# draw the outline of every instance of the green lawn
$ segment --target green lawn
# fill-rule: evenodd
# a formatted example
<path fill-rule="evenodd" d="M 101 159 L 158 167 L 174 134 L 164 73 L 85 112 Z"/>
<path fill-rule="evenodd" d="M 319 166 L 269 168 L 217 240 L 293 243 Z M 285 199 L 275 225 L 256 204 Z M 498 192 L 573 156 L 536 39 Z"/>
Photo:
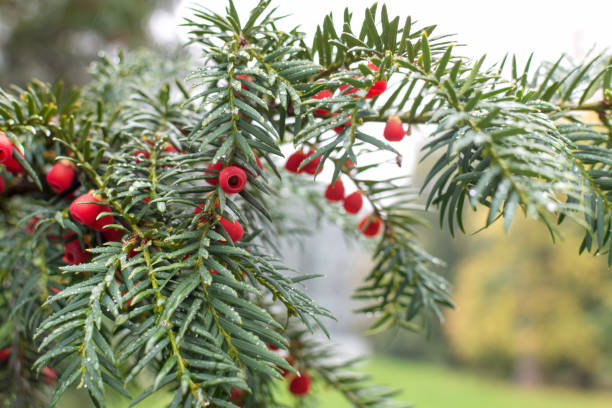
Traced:
<path fill-rule="evenodd" d="M 413 403 L 415 408 L 612 408 L 612 393 L 596 392 L 584 392 L 556 387 L 543 387 L 529 390 L 520 388 L 510 383 L 480 376 L 464 371 L 427 363 L 420 363 L 383 357 L 377 357 L 363 367 L 363 371 L 371 374 L 376 382 L 403 390 L 400 400 Z M 321 391 L 320 395 L 322 408 L 351 408 L 340 395 L 330 391 Z M 169 394 L 161 394 L 146 400 L 137 406 L 141 408 L 165 408 L 170 401 Z M 78 404 L 73 395 L 64 398 L 59 407 L 66 408 L 79 406 L 84 408 L 91 405 Z M 125 408 L 129 405 L 124 401 L 109 404 L 109 408 Z"/>
<path fill-rule="evenodd" d="M 507 382 L 491 379 L 433 364 L 399 360 L 386 357 L 379 357 L 363 368 L 365 372 L 370 373 L 376 381 L 403 390 L 401 400 L 413 403 L 415 408 L 565 408 L 612 408 L 612 393 L 596 392 L 585 392 L 560 388 L 548 387 L 526 390 Z M 321 407 L 330 408 L 351 407 L 339 397 L 330 393 L 322 396 L 325 403 Z"/>

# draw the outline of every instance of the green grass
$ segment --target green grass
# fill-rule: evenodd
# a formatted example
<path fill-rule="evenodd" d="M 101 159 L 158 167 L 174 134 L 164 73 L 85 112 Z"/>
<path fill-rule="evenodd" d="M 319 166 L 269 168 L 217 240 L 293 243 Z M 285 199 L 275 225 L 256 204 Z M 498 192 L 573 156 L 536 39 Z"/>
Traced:
<path fill-rule="evenodd" d="M 541 387 L 533 389 L 523 389 L 511 383 L 481 376 L 468 372 L 438 365 L 384 357 L 377 357 L 363 367 L 363 371 L 372 375 L 374 381 L 403 391 L 399 398 L 403 401 L 413 403 L 415 408 L 612 408 L 612 394 L 599 391 L 584 391 L 555 387 Z M 321 408 L 350 408 L 351 406 L 336 392 L 319 389 L 315 390 L 320 397 Z M 161 393 L 142 402 L 136 408 L 165 408 L 170 400 L 169 394 Z M 78 404 L 74 395 L 69 395 L 60 403 L 60 407 L 65 408 L 79 406 L 84 408 L 92 405 Z M 128 402 L 115 400 L 108 408 L 127 408 Z"/>
<path fill-rule="evenodd" d="M 403 390 L 400 400 L 413 403 L 415 408 L 568 408 L 612 408 L 612 393 L 593 391 L 589 392 L 555 387 L 541 387 L 533 389 L 523 389 L 511 383 L 483 377 L 467 372 L 428 363 L 419 363 L 382 357 L 377 357 L 364 367 L 363 371 L 371 374 L 375 381 Z M 322 408 L 337 408 L 350 407 L 339 395 L 329 394 L 322 394 Z"/>

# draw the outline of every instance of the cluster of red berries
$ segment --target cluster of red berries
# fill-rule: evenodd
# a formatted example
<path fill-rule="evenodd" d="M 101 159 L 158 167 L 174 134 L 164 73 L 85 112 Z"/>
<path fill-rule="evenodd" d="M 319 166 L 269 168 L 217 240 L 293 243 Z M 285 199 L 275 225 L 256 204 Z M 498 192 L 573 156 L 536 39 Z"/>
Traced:
<path fill-rule="evenodd" d="M 364 98 L 366 99 L 370 99 L 383 93 L 387 87 L 387 80 L 382 79 L 375 82 L 369 89 Z M 353 94 L 359 91 L 359 89 L 355 88 L 348 84 L 344 84 L 338 87 L 341 95 L 348 95 Z M 325 99 L 333 96 L 332 90 L 324 89 L 315 94 L 312 98 L 319 99 Z M 317 116 L 327 116 L 331 113 L 328 109 L 319 108 L 312 112 Z M 379 67 L 372 63 L 368 63 L 368 68 L 372 71 L 379 72 Z M 359 78 L 361 75 L 356 75 L 352 78 Z"/>
<path fill-rule="evenodd" d="M 387 87 L 387 80 L 382 79 L 375 82 L 369 89 L 364 98 L 366 99 L 370 99 L 383 93 Z M 337 112 L 332 113 L 329 109 L 323 108 L 318 108 L 313 111 L 314 116 L 325 117 L 335 117 L 341 114 Z M 356 93 L 360 89 L 352 87 L 348 84 L 344 84 L 338 87 L 340 94 L 344 96 Z M 333 92 L 328 89 L 323 89 L 311 97 L 315 99 L 322 100 L 333 97 Z M 340 133 L 346 129 L 352 122 L 352 118 L 347 115 L 347 120 L 334 128 L 336 133 Z M 378 73 L 379 69 L 374 63 L 369 63 L 367 68 Z M 360 74 L 353 77 L 356 78 L 360 77 Z"/>
<path fill-rule="evenodd" d="M 149 159 L 150 155 L 148 151 L 143 149 L 133 151 L 132 155 L 137 158 L 136 159 L 136 163 L 138 164 L 142 163 L 142 159 Z M 180 152 L 176 147 L 169 143 L 168 144 L 167 142 L 162 151 L 166 153 L 180 153 Z M 149 144 L 153 144 L 151 143 L 146 143 Z"/>
<path fill-rule="evenodd" d="M 343 206 L 347 213 L 356 214 L 361 210 L 363 203 L 362 191 L 356 191 L 346 196 L 342 181 L 339 177 L 334 183 L 328 185 L 325 192 L 325 198 L 332 202 L 343 201 Z M 358 230 L 368 237 L 373 237 L 379 234 L 382 227 L 382 219 L 374 214 L 369 214 L 362 218 L 362 219 L 358 225 Z"/>
<path fill-rule="evenodd" d="M 323 167 L 322 165 L 318 173 L 317 173 L 317 169 L 321 161 L 321 155 L 314 158 L 300 168 L 302 162 L 315 153 L 315 150 L 312 149 L 307 153 L 301 150 L 296 151 L 289 156 L 285 164 L 285 169 L 290 172 L 298 174 L 303 172 L 313 175 L 317 174 L 322 171 Z"/>
<path fill-rule="evenodd" d="M 41 368 L 40 372 L 44 381 L 49 385 L 53 385 L 58 378 L 57 374 L 54 370 L 47 366 Z M 0 350 L 0 365 L 4 364 L 9 358 L 12 353 L 12 347 L 6 347 L 1 349 Z M 24 361 L 23 357 L 20 354 L 18 357 L 22 364 Z"/>

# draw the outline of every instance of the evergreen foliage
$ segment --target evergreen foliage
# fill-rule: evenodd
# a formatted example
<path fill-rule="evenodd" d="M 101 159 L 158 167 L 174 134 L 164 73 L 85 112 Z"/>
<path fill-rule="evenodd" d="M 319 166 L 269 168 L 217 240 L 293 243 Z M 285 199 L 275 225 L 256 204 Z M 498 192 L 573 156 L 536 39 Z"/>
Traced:
<path fill-rule="evenodd" d="M 372 386 L 363 378 L 346 372 L 353 364 L 334 363 L 309 337 L 332 315 L 304 292 L 300 283 L 318 276 L 296 274 L 284 265 L 278 250 L 281 241 L 294 239 L 303 229 L 282 210 L 283 194 L 299 194 L 333 219 L 340 216 L 304 187 L 304 176 L 292 176 L 280 168 L 283 144 L 314 151 L 300 165 L 300 170 L 312 163 L 314 179 L 323 165 L 335 168 L 333 178 L 351 179 L 383 223 L 382 234 L 374 238 L 374 267 L 355 296 L 366 303 L 360 311 L 377 316 L 371 331 L 397 327 L 414 330 L 432 323 L 451 302 L 448 285 L 435 271 L 443 263 L 419 247 L 417 229 L 424 217 L 415 192 L 403 178 L 373 179 L 367 171 L 382 164 L 360 165 L 360 157 L 375 150 L 402 162 L 398 151 L 379 135 L 366 134 L 361 125 L 398 116 L 409 126 L 427 123 L 438 126 L 424 152 L 438 157 L 421 192 L 427 190 L 426 207 L 438 209 L 441 222 L 462 230 L 464 208 L 489 207 L 488 225 L 501 218 L 508 229 L 517 209 L 543 222 L 555 237 L 557 224 L 569 218 L 583 226 L 585 236 L 580 249 L 612 256 L 610 189 L 612 185 L 609 57 L 601 54 L 577 66 L 563 59 L 532 71 L 529 61 L 521 71 L 514 57 L 486 68 L 484 57 L 474 62 L 458 56 L 449 35 L 436 35 L 434 26 L 420 28 L 409 19 L 391 18 L 385 6 L 366 8 L 363 25 L 355 30 L 348 8 L 339 26 L 329 14 L 318 27 L 311 47 L 298 30 L 280 31 L 268 0 L 262 0 L 246 21 L 241 21 L 231 0 L 224 16 L 199 8 L 186 23 L 204 58 L 197 61 L 171 61 L 146 53 L 100 59 L 93 65 L 90 85 L 69 91 L 33 80 L 25 89 L 0 90 L 0 128 L 20 151 L 12 154 L 26 174 L 8 177 L 7 189 L 1 197 L 0 263 L 2 324 L 0 341 L 13 352 L 2 369 L 0 394 L 8 406 L 54 406 L 69 387 L 86 387 L 95 406 L 105 406 L 105 390 L 112 387 L 136 403 L 162 389 L 174 392 L 172 406 L 259 407 L 282 406 L 273 393 L 284 371 L 308 370 L 315 382 L 340 390 L 355 407 L 401 406 L 388 390 Z M 91 190 L 105 207 L 98 219 L 111 216 L 114 221 L 98 231 L 75 222 L 69 211 L 71 197 Z M 227 195 L 221 186 L 207 183 L 218 174 L 206 166 L 218 162 L 240 165 L 247 172 L 248 186 L 238 194 Z M 45 182 L 45 171 L 60 158 L 74 164 L 79 178 L 59 196 Z M 92 254 L 88 262 L 65 266 L 63 244 L 75 239 Z M 130 395 L 126 388 L 145 369 L 155 378 L 141 395 Z M 240 222 L 246 235 L 235 243 L 224 219 Z M 586 123 L 575 113 L 586 110 L 599 112 L 601 123 Z M 323 100 L 313 96 L 326 88 L 336 95 Z M 383 93 L 371 91 L 388 79 L 391 89 Z M 55 385 L 49 397 L 39 384 L 44 380 Z M 50 366 L 60 375 L 56 382 L 47 375 Z M 314 115 L 317 108 L 330 110 L 327 116 Z M 348 159 L 357 165 L 353 170 L 344 165 Z M 113 229 L 121 239 L 107 239 Z M 312 395 L 295 403 L 306 404 Z"/>

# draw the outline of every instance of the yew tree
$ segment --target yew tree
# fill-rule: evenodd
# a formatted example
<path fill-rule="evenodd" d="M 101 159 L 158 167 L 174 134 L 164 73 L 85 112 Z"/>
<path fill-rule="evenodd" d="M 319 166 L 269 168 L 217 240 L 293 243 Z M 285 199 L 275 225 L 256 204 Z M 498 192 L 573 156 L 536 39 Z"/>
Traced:
<path fill-rule="evenodd" d="M 25 87 L 0 90 L 0 225 L 0 396 L 4 406 L 54 406 L 70 388 L 86 388 L 95 406 L 107 406 L 105 397 L 112 388 L 135 404 L 158 393 L 172 393 L 171 407 L 270 407 L 317 404 L 317 389 L 335 388 L 355 407 L 405 406 L 394 400 L 394 392 L 375 385 L 353 371 L 354 361 L 338 362 L 329 348 L 313 338 L 333 315 L 306 294 L 304 283 L 319 276 L 313 271 L 296 272 L 284 264 L 283 249 L 308 231 L 296 214 L 309 207 L 372 250 L 372 269 L 354 295 L 372 321 L 371 332 L 394 328 L 416 330 L 434 323 L 451 303 L 448 284 L 439 274 L 444 264 L 418 245 L 427 210 L 436 211 L 451 234 L 464 230 L 463 213 L 488 206 L 487 226 L 499 220 L 508 229 L 517 210 L 543 224 L 555 238 L 558 224 L 570 220 L 585 231 L 579 250 L 611 257 L 612 142 L 609 55 L 596 55 L 579 65 L 566 58 L 534 68 L 511 57 L 497 63 L 463 58 L 451 35 L 438 35 L 435 26 L 420 27 L 409 18 L 391 16 L 385 6 L 366 8 L 362 26 L 356 27 L 348 8 L 338 23 L 330 13 L 317 28 L 311 45 L 297 28 L 285 32 L 269 0 L 262 0 L 243 22 L 231 0 L 225 16 L 197 7 L 186 22 L 201 58 L 171 58 L 146 51 L 101 58 L 92 65 L 90 84 L 75 90 L 34 80 Z M 403 163 L 398 147 L 410 130 L 424 124 L 432 131 L 420 157 L 435 158 L 423 185 L 414 186 L 403 171 L 375 171 L 390 162 Z M 599 120 L 591 124 L 580 111 L 595 111 Z M 279 397 L 284 386 L 295 396 L 289 403 Z"/>

